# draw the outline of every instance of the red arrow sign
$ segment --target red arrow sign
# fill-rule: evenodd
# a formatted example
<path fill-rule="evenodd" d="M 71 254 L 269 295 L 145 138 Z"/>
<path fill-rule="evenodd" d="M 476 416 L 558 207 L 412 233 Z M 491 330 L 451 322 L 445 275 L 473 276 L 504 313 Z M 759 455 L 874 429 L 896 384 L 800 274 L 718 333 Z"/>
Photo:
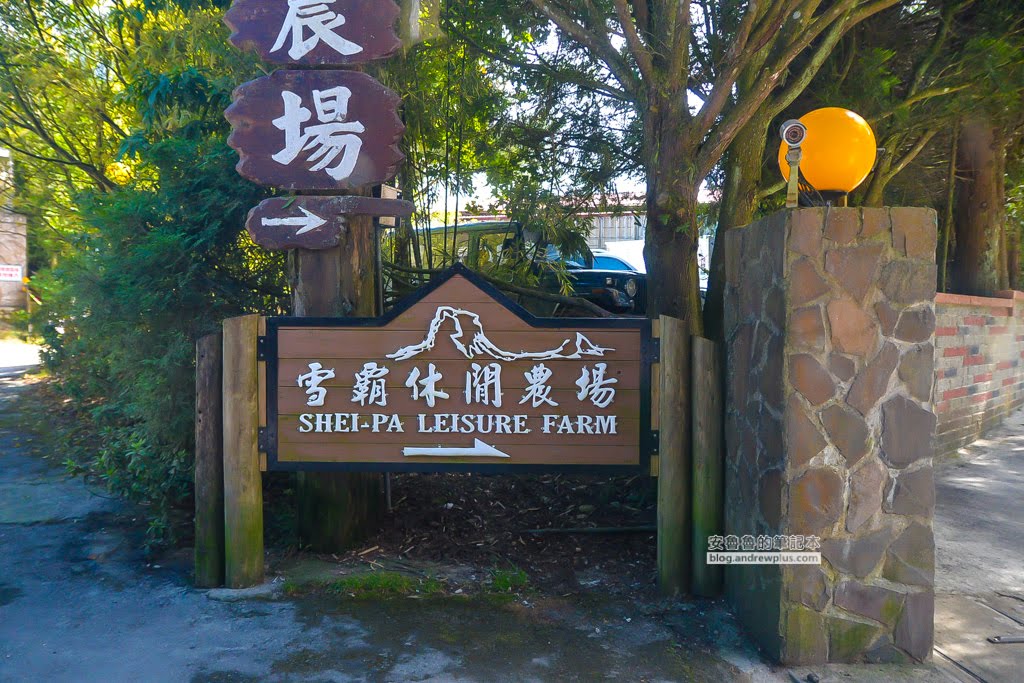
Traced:
<path fill-rule="evenodd" d="M 339 244 L 341 235 L 347 228 L 347 216 L 360 215 L 407 217 L 412 214 L 413 204 L 408 201 L 355 196 L 334 197 L 279 197 L 265 200 L 249 212 L 246 227 L 254 242 L 267 249 L 283 249 L 300 248 L 316 250 L 334 247 Z"/>
<path fill-rule="evenodd" d="M 358 64 L 388 56 L 402 45 L 393 28 L 400 9 L 392 0 L 236 0 L 224 16 L 225 22 L 233 31 L 229 41 L 238 48 L 257 52 L 264 60 L 277 64 L 309 66 L 340 66 Z"/>
<path fill-rule="evenodd" d="M 393 178 L 403 157 L 397 146 L 405 127 L 396 112 L 401 97 L 366 74 L 348 71 L 304 71 L 282 70 L 239 86 L 233 94 L 234 102 L 224 113 L 233 128 L 227 143 L 239 152 L 238 173 L 256 183 L 295 190 L 344 190 L 383 183 Z"/>

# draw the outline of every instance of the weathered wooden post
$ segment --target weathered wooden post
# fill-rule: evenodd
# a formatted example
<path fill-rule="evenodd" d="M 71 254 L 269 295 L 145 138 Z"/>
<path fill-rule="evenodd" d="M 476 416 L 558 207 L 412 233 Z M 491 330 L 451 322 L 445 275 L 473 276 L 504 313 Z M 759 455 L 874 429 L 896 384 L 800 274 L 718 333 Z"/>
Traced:
<path fill-rule="evenodd" d="M 224 19 L 233 30 L 230 42 L 242 49 L 256 51 L 265 61 L 286 67 L 238 87 L 226 115 L 234 128 L 228 142 L 240 153 L 239 173 L 253 182 L 286 190 L 344 195 L 331 197 L 300 196 L 267 200 L 251 212 L 246 226 L 256 243 L 271 249 L 291 249 L 290 262 L 295 316 L 372 316 L 375 312 L 374 233 L 371 215 L 407 215 L 412 207 L 408 202 L 360 197 L 371 187 L 392 179 L 403 157 L 397 146 L 404 128 L 397 111 L 401 97 L 358 69 L 362 64 L 391 55 L 402 46 L 393 28 L 400 8 L 389 0 L 337 0 L 319 18 L 329 23 L 313 21 L 287 3 L 264 0 L 235 0 Z M 341 550 L 359 539 L 380 509 L 379 475 L 300 472 L 298 476 L 299 531 L 304 543 L 318 550 Z"/>
<path fill-rule="evenodd" d="M 216 587 L 224 584 L 224 495 L 222 409 L 222 334 L 218 332 L 198 339 L 196 345 L 195 462 L 194 467 L 195 501 L 195 544 L 194 548 L 195 582 L 198 587 Z"/>
<path fill-rule="evenodd" d="M 223 324 L 223 373 L 222 384 L 225 570 L 226 585 L 231 588 L 249 587 L 262 582 L 264 575 L 264 550 L 261 476 L 258 452 L 258 398 L 257 343 L 259 315 L 247 315 L 226 319 Z"/>
<path fill-rule="evenodd" d="M 693 594 L 711 598 L 721 592 L 723 576 L 721 565 L 707 565 L 708 537 L 723 533 L 723 470 L 724 454 L 722 450 L 722 395 L 720 377 L 720 355 L 714 341 L 694 336 L 691 341 L 692 347 L 692 426 L 693 432 L 692 465 Z"/>
<path fill-rule="evenodd" d="M 338 247 L 318 251 L 297 249 L 290 253 L 289 261 L 293 295 L 293 313 L 297 316 L 328 316 L 371 317 L 376 313 L 375 238 L 372 216 L 353 215 L 347 217 L 347 228 Z M 361 540 L 378 522 L 382 506 L 380 474 L 369 473 L 298 472 L 297 476 L 298 530 L 302 543 L 316 550 L 329 551 L 346 548 Z"/>
<path fill-rule="evenodd" d="M 691 530 L 689 520 L 691 490 L 691 416 L 689 388 L 690 368 L 690 335 L 685 321 L 667 316 L 660 316 L 661 371 L 659 421 L 659 467 L 657 513 L 657 562 L 659 587 L 666 595 L 679 595 L 688 591 L 690 582 L 691 560 Z"/>

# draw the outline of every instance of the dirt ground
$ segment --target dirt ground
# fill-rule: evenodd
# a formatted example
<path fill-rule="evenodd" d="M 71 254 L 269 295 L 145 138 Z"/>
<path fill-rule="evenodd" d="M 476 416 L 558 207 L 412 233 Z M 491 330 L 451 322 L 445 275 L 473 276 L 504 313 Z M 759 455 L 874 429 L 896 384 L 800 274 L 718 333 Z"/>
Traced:
<path fill-rule="evenodd" d="M 368 542 L 341 557 L 319 556 L 323 560 L 364 563 L 396 562 L 461 565 L 525 572 L 532 587 L 552 593 L 572 593 L 601 584 L 603 591 L 617 593 L 653 590 L 655 576 L 654 485 L 648 477 L 611 478 L 547 476 L 482 476 L 459 474 L 402 474 L 390 476 L 392 510 L 385 515 L 381 528 Z M 270 504 L 268 514 L 281 510 L 286 501 Z M 288 539 L 290 527 L 281 534 Z"/>

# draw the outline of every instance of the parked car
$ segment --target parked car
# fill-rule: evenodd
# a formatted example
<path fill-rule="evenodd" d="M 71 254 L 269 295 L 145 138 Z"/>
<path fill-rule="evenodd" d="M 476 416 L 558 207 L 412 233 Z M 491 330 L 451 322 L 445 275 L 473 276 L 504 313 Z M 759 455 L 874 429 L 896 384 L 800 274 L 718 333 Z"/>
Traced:
<path fill-rule="evenodd" d="M 645 315 L 646 309 L 647 275 L 635 270 L 624 260 L 606 253 L 576 254 L 566 258 L 561 256 L 553 245 L 549 245 L 546 254 L 548 261 L 563 261 L 572 283 L 572 295 L 592 302 L 604 309 L 616 314 Z M 541 282 L 550 281 L 549 287 L 559 285 L 553 274 L 548 278 L 542 277 Z"/>
<path fill-rule="evenodd" d="M 645 269 L 619 254 L 615 254 L 608 250 L 604 249 L 592 249 L 594 268 L 605 270 L 614 270 L 631 271 L 639 273 L 645 273 Z"/>
<path fill-rule="evenodd" d="M 542 242 L 539 234 L 514 221 L 462 223 L 457 229 L 436 227 L 429 230 L 435 237 L 443 234 L 448 238 L 440 241 L 446 246 L 435 247 L 434 259 L 444 261 L 454 257 L 472 269 L 488 272 L 493 265 L 515 259 L 526 259 L 538 277 L 539 289 L 562 294 L 562 280 L 558 273 L 563 270 L 568 274 L 571 287 L 569 295 L 587 300 L 613 313 L 623 315 L 644 315 L 646 308 L 646 275 L 633 269 L 628 262 L 601 261 L 595 264 L 595 255 L 589 252 L 564 257 L 555 246 Z M 539 316 L 585 315 L 585 311 L 525 297 L 521 302 L 528 310 Z M 416 283 L 404 276 L 401 281 L 385 282 L 386 301 L 390 302 L 409 291 Z"/>

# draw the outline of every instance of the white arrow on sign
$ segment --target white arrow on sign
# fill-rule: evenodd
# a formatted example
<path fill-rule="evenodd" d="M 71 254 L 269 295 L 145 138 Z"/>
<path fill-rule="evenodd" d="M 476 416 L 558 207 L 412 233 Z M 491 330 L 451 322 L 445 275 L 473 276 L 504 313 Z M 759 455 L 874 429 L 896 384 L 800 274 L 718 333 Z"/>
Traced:
<path fill-rule="evenodd" d="M 403 456 L 437 456 L 460 457 L 496 457 L 507 458 L 511 456 L 489 445 L 478 439 L 474 439 L 474 445 L 470 447 L 403 447 Z"/>
<path fill-rule="evenodd" d="M 304 216 L 299 216 L 279 218 L 262 217 L 262 226 L 303 226 L 295 234 L 300 235 L 313 230 L 325 224 L 326 220 L 315 214 L 300 205 L 299 210 L 303 212 Z"/>

